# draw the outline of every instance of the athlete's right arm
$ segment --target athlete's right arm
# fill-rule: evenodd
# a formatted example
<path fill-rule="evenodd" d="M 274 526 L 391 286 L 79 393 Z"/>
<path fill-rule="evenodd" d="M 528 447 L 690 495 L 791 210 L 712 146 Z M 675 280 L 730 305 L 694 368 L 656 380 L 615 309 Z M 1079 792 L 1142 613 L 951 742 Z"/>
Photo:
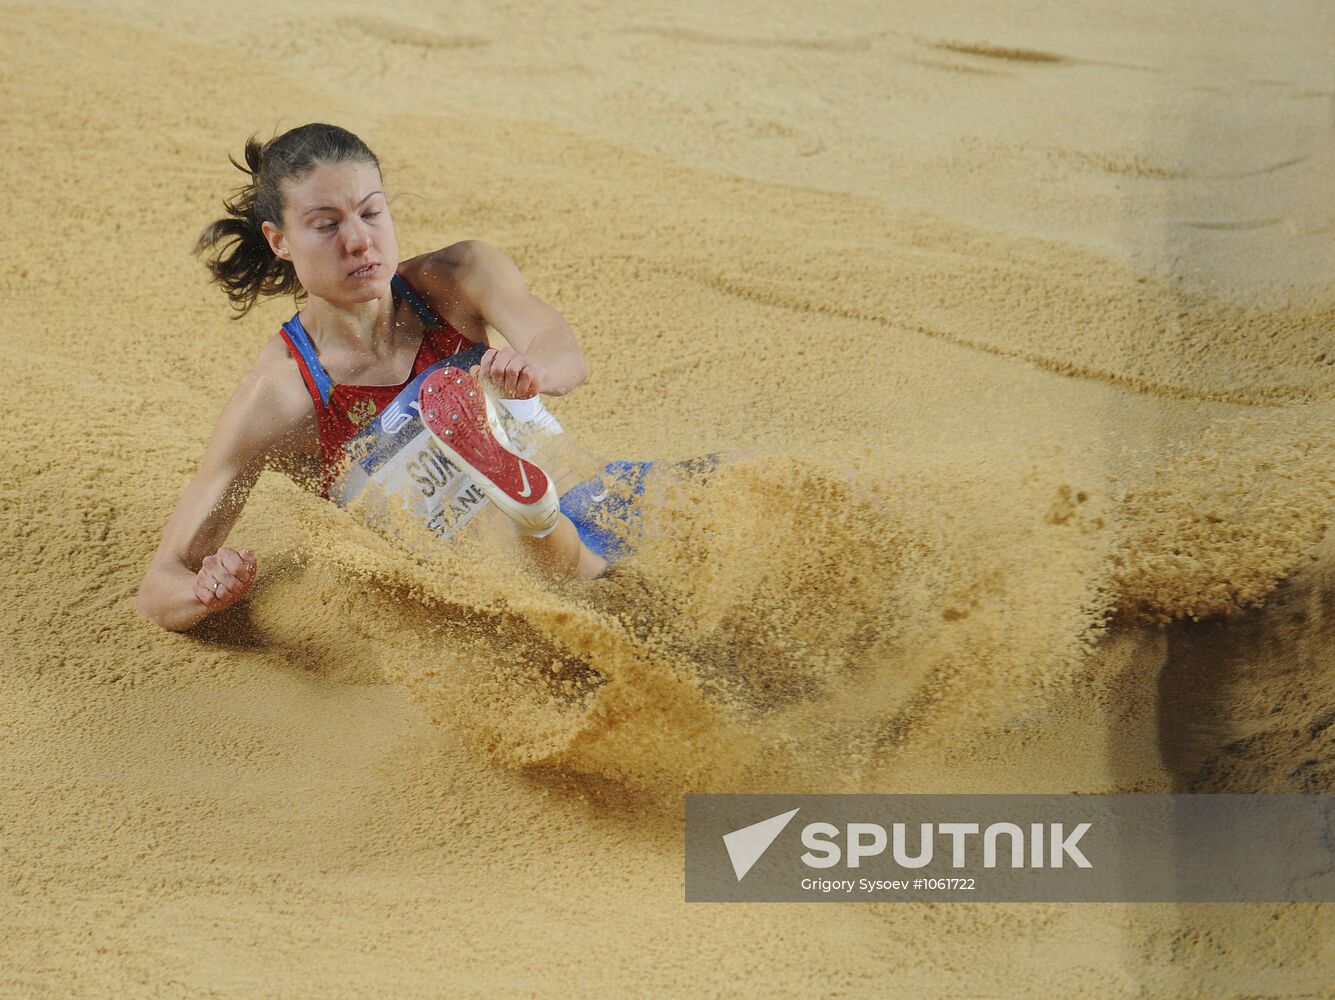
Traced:
<path fill-rule="evenodd" d="M 211 613 L 227 608 L 246 595 L 255 579 L 255 554 L 222 547 L 261 472 L 267 467 L 290 469 L 319 446 L 312 402 L 294 365 L 270 343 L 239 385 L 220 415 L 198 470 L 175 507 L 139 589 L 136 605 L 140 615 L 167 629 L 177 631 L 190 628 Z"/>

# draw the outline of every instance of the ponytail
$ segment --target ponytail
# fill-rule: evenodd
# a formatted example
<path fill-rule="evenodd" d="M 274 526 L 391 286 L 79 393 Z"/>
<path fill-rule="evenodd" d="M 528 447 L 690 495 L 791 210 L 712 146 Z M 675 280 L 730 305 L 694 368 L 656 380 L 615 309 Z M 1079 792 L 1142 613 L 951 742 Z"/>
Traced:
<path fill-rule="evenodd" d="M 304 294 L 292 263 L 275 256 L 261 228 L 264 222 L 283 227 L 283 185 L 297 181 L 318 164 L 358 160 L 370 162 L 379 169 L 379 160 L 360 138 L 338 126 L 316 123 L 295 128 L 262 144 L 254 135 L 244 143 L 244 166 L 228 155 L 233 165 L 248 175 L 249 181 L 223 204 L 228 215 L 205 226 L 196 243 L 195 254 L 208 256 L 205 263 L 214 280 L 226 293 L 238 318 L 245 315 L 261 297 L 291 294 L 299 298 Z"/>

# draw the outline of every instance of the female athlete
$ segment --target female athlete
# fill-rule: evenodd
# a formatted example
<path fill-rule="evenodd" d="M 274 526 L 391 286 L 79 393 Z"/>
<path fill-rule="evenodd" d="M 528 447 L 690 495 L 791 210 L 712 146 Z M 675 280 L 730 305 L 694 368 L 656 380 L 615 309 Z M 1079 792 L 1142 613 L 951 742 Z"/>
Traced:
<path fill-rule="evenodd" d="M 589 366 L 560 313 L 531 294 L 510 258 L 484 243 L 469 240 L 401 263 L 377 158 L 357 136 L 337 126 L 310 123 L 263 142 L 248 140 L 244 156 L 249 182 L 226 206 L 229 215 L 206 227 L 196 247 L 241 316 L 263 295 L 305 294 L 301 309 L 264 347 L 222 411 L 196 474 L 172 512 L 137 595 L 139 613 L 168 630 L 184 630 L 243 599 L 255 584 L 258 566 L 254 551 L 224 544 L 255 482 L 267 467 L 328 495 L 349 461 L 350 443 L 373 426 L 386 440 L 398 425 L 417 420 L 440 467 L 464 472 L 480 492 L 513 519 L 525 545 L 545 572 L 555 577 L 593 579 L 606 571 L 607 561 L 584 545 L 575 526 L 560 509 L 553 482 L 507 442 L 493 403 L 569 393 L 586 380 Z M 505 344 L 487 348 L 488 326 L 498 332 Z"/>

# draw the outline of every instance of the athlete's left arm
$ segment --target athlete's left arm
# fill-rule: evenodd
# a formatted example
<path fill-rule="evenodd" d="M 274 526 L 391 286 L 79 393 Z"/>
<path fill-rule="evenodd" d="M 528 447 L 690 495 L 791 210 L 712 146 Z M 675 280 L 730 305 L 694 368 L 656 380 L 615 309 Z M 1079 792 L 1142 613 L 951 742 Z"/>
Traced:
<path fill-rule="evenodd" d="M 481 365 L 481 375 L 490 379 L 506 396 L 521 397 L 537 394 L 560 395 L 570 392 L 589 378 L 589 366 L 566 320 L 555 308 L 532 295 L 517 267 L 506 254 L 481 241 L 468 241 L 456 264 L 457 286 L 478 312 L 505 340 L 510 349 L 489 350 Z"/>

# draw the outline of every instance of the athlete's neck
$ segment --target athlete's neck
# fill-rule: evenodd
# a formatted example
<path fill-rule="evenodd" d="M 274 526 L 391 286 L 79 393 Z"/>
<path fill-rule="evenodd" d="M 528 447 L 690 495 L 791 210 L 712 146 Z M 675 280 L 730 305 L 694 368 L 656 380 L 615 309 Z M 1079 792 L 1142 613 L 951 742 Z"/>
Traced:
<path fill-rule="evenodd" d="M 388 287 L 380 299 L 343 306 L 335 304 L 314 295 L 310 296 L 301 311 L 302 324 L 310 334 L 320 340 L 337 340 L 375 355 L 381 355 L 391 350 L 394 342 L 392 323 L 394 313 L 392 292 Z"/>

